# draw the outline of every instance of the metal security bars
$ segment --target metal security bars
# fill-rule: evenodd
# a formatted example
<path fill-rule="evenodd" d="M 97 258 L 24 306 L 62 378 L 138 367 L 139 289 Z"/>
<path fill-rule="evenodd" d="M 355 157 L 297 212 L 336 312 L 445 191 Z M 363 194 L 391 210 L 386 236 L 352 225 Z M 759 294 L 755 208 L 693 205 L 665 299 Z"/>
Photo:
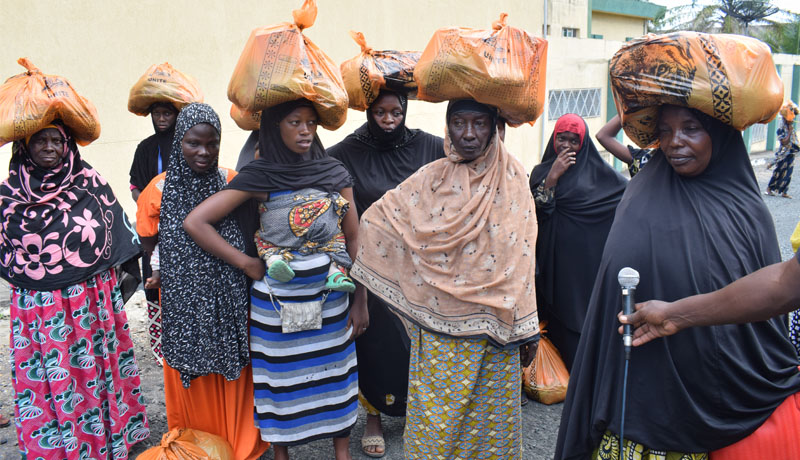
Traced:
<path fill-rule="evenodd" d="M 548 117 L 549 120 L 554 120 L 567 113 L 575 113 L 585 118 L 599 117 L 601 114 L 601 88 L 589 88 L 585 89 L 563 90 L 549 90 Z"/>
<path fill-rule="evenodd" d="M 767 134 L 767 124 L 753 124 L 751 130 L 751 144 L 761 142 L 766 140 Z"/>

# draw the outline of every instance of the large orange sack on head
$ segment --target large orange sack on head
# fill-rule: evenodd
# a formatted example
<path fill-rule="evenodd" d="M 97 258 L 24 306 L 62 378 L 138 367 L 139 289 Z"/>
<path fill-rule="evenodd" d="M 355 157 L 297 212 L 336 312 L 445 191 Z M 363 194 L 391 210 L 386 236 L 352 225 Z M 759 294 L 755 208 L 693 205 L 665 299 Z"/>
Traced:
<path fill-rule="evenodd" d="M 437 30 L 423 52 L 414 71 L 414 77 L 418 85 L 417 99 L 433 102 L 466 98 L 497 107 L 504 118 L 512 125 L 534 122 L 542 114 L 545 95 L 547 44 L 545 40 L 531 36 L 526 31 L 505 25 L 507 14 L 503 13 L 491 30 L 485 30 L 451 27 Z"/>
<path fill-rule="evenodd" d="M 235 460 L 233 450 L 228 442 L 220 436 L 197 430 L 176 428 L 164 434 L 160 445 L 148 449 L 137 457 L 137 460 Z"/>
<path fill-rule="evenodd" d="M 357 56 L 342 63 L 340 67 L 342 77 L 349 101 L 349 107 L 358 110 L 365 111 L 376 99 L 381 89 L 386 89 L 407 94 L 411 99 L 416 96 L 417 85 L 413 77 L 414 69 L 422 53 L 415 51 L 399 51 L 389 50 L 377 51 L 367 46 L 363 33 L 350 31 L 350 35 L 361 48 L 361 53 Z"/>
<path fill-rule="evenodd" d="M 184 106 L 194 102 L 203 103 L 203 94 L 195 79 L 173 68 L 168 62 L 158 65 L 152 65 L 147 70 L 133 86 L 129 92 L 128 110 L 136 115 L 147 116 L 151 105 L 156 102 L 168 102 L 175 106 L 177 110 L 181 110 Z"/>
<path fill-rule="evenodd" d="M 10 142 L 22 139 L 39 131 L 56 119 L 61 119 L 71 131 L 77 143 L 84 146 L 99 138 L 100 128 L 96 109 L 92 103 L 78 94 L 64 77 L 53 75 L 45 75 L 26 58 L 20 58 L 17 62 L 28 70 L 10 78 L 0 87 L 0 146 Z"/>
<path fill-rule="evenodd" d="M 657 145 L 656 125 L 661 105 L 668 104 L 694 108 L 740 130 L 756 123 L 765 123 L 774 118 L 783 101 L 783 84 L 777 72 L 768 46 L 755 38 L 736 35 L 678 32 L 662 35 L 649 34 L 625 44 L 612 58 L 610 64 L 610 77 L 615 103 L 627 136 L 642 148 Z"/>
<path fill-rule="evenodd" d="M 546 331 L 543 324 L 540 330 L 540 338 L 535 357 L 532 363 L 523 370 L 523 390 L 533 399 L 547 405 L 561 402 L 565 400 L 568 386 L 569 374 L 557 349 L 544 335 Z"/>
<path fill-rule="evenodd" d="M 310 100 L 318 113 L 320 124 L 327 129 L 334 130 L 341 126 L 346 120 L 348 101 L 339 70 L 332 60 L 307 38 L 302 34 L 302 30 L 313 25 L 317 11 L 315 0 L 306 0 L 301 9 L 293 11 L 294 23 L 282 23 L 253 30 L 246 44 L 232 75 L 227 92 L 229 100 L 242 109 L 255 113 L 282 103 L 302 98 Z"/>
<path fill-rule="evenodd" d="M 251 112 L 245 109 L 240 108 L 236 104 L 232 104 L 230 111 L 230 115 L 238 127 L 243 130 L 253 131 L 260 129 L 261 112 Z"/>

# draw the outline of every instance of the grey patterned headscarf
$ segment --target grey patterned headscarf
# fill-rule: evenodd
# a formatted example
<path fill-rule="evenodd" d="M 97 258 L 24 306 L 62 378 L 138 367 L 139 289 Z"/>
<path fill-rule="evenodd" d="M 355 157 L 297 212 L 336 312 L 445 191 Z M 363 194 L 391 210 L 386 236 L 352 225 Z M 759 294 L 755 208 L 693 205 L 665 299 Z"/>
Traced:
<path fill-rule="evenodd" d="M 160 223 L 160 245 L 162 288 L 162 320 L 163 326 L 162 349 L 168 365 L 180 373 L 183 386 L 189 387 L 191 379 L 212 373 L 222 374 L 227 380 L 237 380 L 242 369 L 249 363 L 248 323 L 249 299 L 246 277 L 243 272 L 201 249 L 183 229 L 184 218 L 202 201 L 225 187 L 226 181 L 219 171 L 217 158 L 205 174 L 198 174 L 191 169 L 184 158 L 181 145 L 184 137 L 191 128 L 201 123 L 208 123 L 220 132 L 220 118 L 209 105 L 194 103 L 185 107 L 178 115 L 162 200 Z M 238 224 L 230 215 L 214 226 L 222 237 L 239 250 L 244 250 L 244 239 Z"/>

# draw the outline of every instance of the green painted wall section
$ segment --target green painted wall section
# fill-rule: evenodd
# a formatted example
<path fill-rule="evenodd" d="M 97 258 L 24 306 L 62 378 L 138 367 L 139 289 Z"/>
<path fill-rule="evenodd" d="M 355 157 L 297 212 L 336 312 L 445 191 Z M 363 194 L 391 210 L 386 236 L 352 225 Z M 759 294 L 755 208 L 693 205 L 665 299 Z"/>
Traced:
<path fill-rule="evenodd" d="M 748 154 L 751 152 L 751 127 L 747 127 L 742 133 L 744 142 L 745 143 Z"/>
<path fill-rule="evenodd" d="M 775 147 L 777 123 L 777 117 L 767 124 L 767 130 L 766 151 L 772 151 Z M 780 64 L 776 64 L 776 70 L 779 76 L 782 71 L 782 67 Z"/>
<path fill-rule="evenodd" d="M 792 101 L 796 103 L 796 104 L 800 104 L 800 65 L 793 65 L 792 83 L 791 96 Z"/>
<path fill-rule="evenodd" d="M 646 18 L 651 19 L 655 18 L 659 12 L 666 9 L 664 6 L 638 0 L 589 0 L 589 5 L 590 11 L 599 11 L 607 13 Z"/>

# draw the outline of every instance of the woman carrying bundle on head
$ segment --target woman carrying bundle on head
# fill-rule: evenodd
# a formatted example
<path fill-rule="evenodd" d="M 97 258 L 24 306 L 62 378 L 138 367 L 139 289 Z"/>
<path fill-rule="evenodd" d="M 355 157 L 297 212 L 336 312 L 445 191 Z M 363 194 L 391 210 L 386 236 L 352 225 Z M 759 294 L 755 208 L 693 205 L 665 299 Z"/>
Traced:
<path fill-rule="evenodd" d="M 161 343 L 164 359 L 164 390 L 168 425 L 170 429 L 190 428 L 218 435 L 230 443 L 236 458 L 252 460 L 261 456 L 268 446 L 260 438 L 252 420 L 253 390 L 249 351 L 248 321 L 249 307 L 248 284 L 245 274 L 199 247 L 183 230 L 183 219 L 202 201 L 224 187 L 236 173 L 218 166 L 220 146 L 220 121 L 215 111 L 206 104 L 193 103 L 183 108 L 178 117 L 167 172 L 153 179 L 139 197 L 138 230 L 148 236 L 158 235 L 160 257 L 163 334 Z M 231 216 L 225 216 L 218 225 L 219 231 L 227 241 L 244 250 L 246 245 L 242 224 Z"/>
<path fill-rule="evenodd" d="M 354 179 L 353 187 L 356 210 L 360 216 L 385 193 L 395 187 L 427 163 L 443 157 L 444 153 L 442 139 L 420 130 L 406 127 L 408 100 L 406 94 L 382 90 L 366 112 L 367 122 L 339 143 L 328 149 L 329 155 L 342 161 Z M 402 326 L 381 297 L 368 293 L 369 329 L 355 341 L 359 367 L 359 398 L 367 413 L 367 421 L 361 447 L 367 455 L 380 457 L 386 452 L 381 423 L 381 413 L 393 416 L 405 416 L 408 381 L 408 338 Z"/>
<path fill-rule="evenodd" d="M 467 98 L 449 103 L 444 147 L 446 157 L 428 164 L 374 203 L 361 217 L 359 254 L 351 273 L 404 320 L 411 340 L 408 397 L 404 449 L 406 458 L 521 458 L 520 352 L 523 348 L 523 364 L 530 364 L 538 335 L 534 281 L 536 228 L 535 209 L 522 165 L 509 154 L 496 132 L 498 109 Z"/>
<path fill-rule="evenodd" d="M 354 256 L 357 243 L 357 216 L 349 204 L 353 201 L 351 177 L 341 163 L 327 155 L 316 134 L 318 116 L 314 105 L 305 98 L 283 103 L 263 111 L 259 133 L 259 158 L 246 165 L 226 189 L 205 200 L 185 220 L 184 227 L 200 246 L 243 271 L 253 280 L 250 335 L 255 387 L 255 418 L 263 439 L 273 444 L 276 459 L 288 459 L 288 447 L 323 438 L 333 438 L 336 460 L 349 460 L 349 434 L 357 415 L 357 371 L 354 339 L 367 328 L 366 301 L 363 288 L 356 290 L 353 307 L 349 306 L 347 293 L 326 287 L 330 267 L 346 245 L 348 258 Z M 217 221 L 251 198 L 259 202 L 260 228 L 251 238 L 262 244 L 285 244 L 286 264 L 295 275 L 287 281 L 281 281 L 266 274 L 266 260 L 246 254 L 220 237 L 215 228 Z"/>

